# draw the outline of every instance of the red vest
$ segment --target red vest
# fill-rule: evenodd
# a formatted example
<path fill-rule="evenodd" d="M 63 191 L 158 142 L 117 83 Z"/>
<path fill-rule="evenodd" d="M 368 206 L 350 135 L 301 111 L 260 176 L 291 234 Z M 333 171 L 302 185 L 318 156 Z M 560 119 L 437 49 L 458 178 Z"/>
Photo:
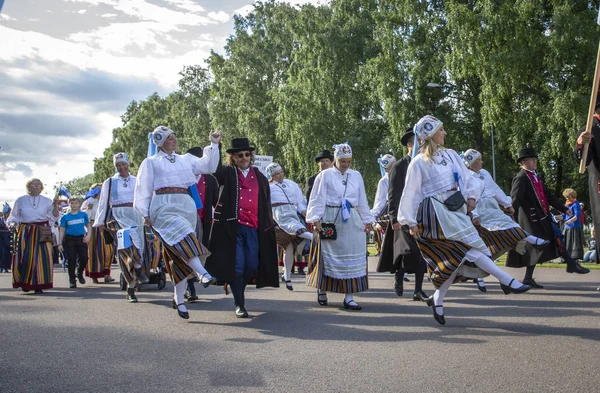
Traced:
<path fill-rule="evenodd" d="M 527 175 L 532 182 L 534 186 L 535 191 L 545 213 L 548 214 L 548 204 L 543 184 L 540 178 L 536 175 L 530 171 L 526 170 Z"/>
<path fill-rule="evenodd" d="M 253 228 L 258 229 L 258 211 L 259 183 L 253 168 L 251 166 L 246 178 L 238 168 L 238 175 L 240 190 L 239 188 L 238 215 L 238 223 Z"/>
<path fill-rule="evenodd" d="M 206 177 L 202 174 L 199 180 L 196 184 L 196 188 L 197 188 L 203 207 L 199 209 L 197 209 L 197 213 L 201 221 L 201 223 L 204 223 L 205 211 L 206 206 L 205 205 L 205 199 L 206 181 Z"/>

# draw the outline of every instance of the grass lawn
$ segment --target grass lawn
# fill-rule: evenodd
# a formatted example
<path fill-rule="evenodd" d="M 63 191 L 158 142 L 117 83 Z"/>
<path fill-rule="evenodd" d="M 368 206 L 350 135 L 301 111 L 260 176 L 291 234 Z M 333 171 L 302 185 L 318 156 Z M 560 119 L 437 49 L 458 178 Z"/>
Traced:
<path fill-rule="evenodd" d="M 542 264 L 538 264 L 537 267 L 552 268 L 559 268 L 566 269 L 566 263 L 555 263 L 550 261 Z M 581 263 L 581 265 L 592 270 L 600 270 L 600 264 L 592 263 Z M 367 245 L 368 251 L 370 256 L 373 256 L 377 254 L 375 243 Z M 506 258 L 506 254 L 502 255 L 495 264 L 501 267 L 505 265 Z"/>

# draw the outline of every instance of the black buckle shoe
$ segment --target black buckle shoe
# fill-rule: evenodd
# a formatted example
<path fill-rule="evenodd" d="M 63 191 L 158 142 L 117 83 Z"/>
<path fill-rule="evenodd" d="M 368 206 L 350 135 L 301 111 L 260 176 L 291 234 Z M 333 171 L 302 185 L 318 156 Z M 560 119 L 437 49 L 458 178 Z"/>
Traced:
<path fill-rule="evenodd" d="M 323 306 L 327 306 L 328 305 L 328 301 L 327 296 L 326 294 L 318 294 L 317 300 L 319 305 Z"/>
<path fill-rule="evenodd" d="M 211 285 L 213 285 L 217 283 L 217 279 L 214 277 L 212 277 L 206 281 L 203 280 L 204 276 L 208 273 L 206 273 L 201 276 L 199 281 L 204 288 L 208 288 Z"/>
<path fill-rule="evenodd" d="M 176 304 L 174 300 L 173 301 L 174 305 L 176 310 L 177 310 L 179 317 L 183 318 L 184 319 L 189 319 L 189 314 L 187 310 L 185 311 L 183 311 L 179 310 L 179 306 L 185 306 L 184 303 L 180 304 Z"/>
<path fill-rule="evenodd" d="M 286 282 L 285 280 L 286 289 L 290 291 L 293 291 L 293 288 L 291 280 L 287 280 Z"/>
<path fill-rule="evenodd" d="M 235 315 L 238 318 L 247 318 L 248 316 L 248 314 L 244 306 L 236 306 Z"/>
<path fill-rule="evenodd" d="M 442 306 L 444 305 L 437 305 L 437 307 L 434 303 L 433 296 L 432 296 L 427 299 L 427 305 L 431 307 L 432 307 L 434 319 L 441 325 L 445 325 L 445 319 L 444 314 L 440 315 L 436 312 L 436 308 L 444 307 Z"/>
<path fill-rule="evenodd" d="M 351 300 L 350 303 L 347 303 L 345 299 L 344 300 L 343 305 L 344 309 L 354 310 L 359 311 L 357 310 L 362 310 L 362 307 L 357 304 L 354 300 Z"/>
<path fill-rule="evenodd" d="M 524 293 L 528 291 L 532 288 L 530 285 L 524 284 L 517 288 L 512 288 L 511 286 L 512 282 L 516 279 L 513 278 L 508 285 L 500 284 L 501 288 L 506 295 L 513 293 L 517 294 L 520 293 Z"/>
<path fill-rule="evenodd" d="M 569 273 L 586 274 L 590 272 L 590 270 L 579 265 L 579 263 L 575 262 L 574 265 L 569 265 L 566 270 L 568 274 Z"/>
<path fill-rule="evenodd" d="M 421 301 L 426 302 L 428 298 L 428 295 L 423 291 L 418 291 L 420 292 L 415 292 L 413 295 L 413 301 Z"/>
<path fill-rule="evenodd" d="M 530 286 L 533 288 L 539 289 L 543 289 L 544 287 L 536 282 L 534 279 L 524 279 L 522 282 L 522 283 Z"/>

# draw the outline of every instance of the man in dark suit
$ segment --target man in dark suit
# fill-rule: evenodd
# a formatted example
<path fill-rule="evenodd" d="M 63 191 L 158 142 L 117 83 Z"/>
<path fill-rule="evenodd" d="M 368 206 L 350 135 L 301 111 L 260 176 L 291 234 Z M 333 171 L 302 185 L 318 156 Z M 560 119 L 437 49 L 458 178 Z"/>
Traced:
<path fill-rule="evenodd" d="M 399 204 L 403 192 L 407 170 L 410 163 L 414 140 L 414 131 L 408 127 L 401 139 L 401 143 L 408 148 L 408 154 L 395 163 L 389 174 L 388 207 L 390 222 L 387 227 L 382 248 L 377 267 L 377 272 L 388 272 L 395 273 L 395 279 L 394 288 L 397 295 L 402 297 L 403 291 L 403 278 L 405 272 L 415 273 L 415 287 L 412 300 L 419 301 L 426 301 L 428 297 L 422 290 L 423 276 L 426 268 L 426 264 L 414 238 L 409 232 L 407 226 L 402 227 L 397 220 Z"/>
<path fill-rule="evenodd" d="M 563 236 L 556 224 L 552 222 L 550 208 L 552 207 L 563 213 L 571 214 L 570 210 L 548 189 L 537 173 L 537 155 L 534 149 L 528 146 L 519 151 L 517 162 L 522 168 L 512 182 L 511 196 L 516 217 L 519 224 L 525 231 L 535 236 L 551 241 L 549 245 L 541 249 L 536 249 L 527 244 L 527 252 L 523 255 L 510 251 L 506 263 L 506 267 L 526 267 L 526 273 L 522 283 L 537 288 L 544 288 L 533 280 L 533 274 L 536 264 L 548 261 L 562 256 L 567 263 L 567 273 L 589 274 L 589 269 L 584 268 L 571 258 L 564 248 L 558 244 L 556 240 Z"/>
<path fill-rule="evenodd" d="M 316 157 L 315 160 L 319 167 L 319 172 L 320 172 L 333 166 L 333 160 L 334 158 L 332 153 L 328 150 L 321 150 Z M 306 184 L 307 188 L 306 192 L 306 196 L 307 204 L 310 200 L 310 195 L 316 178 L 318 173 L 308 178 Z"/>

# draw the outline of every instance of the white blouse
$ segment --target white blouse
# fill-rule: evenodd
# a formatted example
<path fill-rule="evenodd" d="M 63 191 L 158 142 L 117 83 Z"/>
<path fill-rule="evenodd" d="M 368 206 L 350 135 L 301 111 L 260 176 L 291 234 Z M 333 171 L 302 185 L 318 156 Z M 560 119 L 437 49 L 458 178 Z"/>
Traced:
<path fill-rule="evenodd" d="M 104 223 L 104 218 L 106 214 L 109 200 L 110 202 L 110 206 L 128 203 L 133 203 L 136 183 L 136 176 L 130 175 L 126 178 L 121 177 L 118 173 L 111 177 L 105 180 L 102 186 L 97 211 L 95 217 L 94 226 L 98 226 Z M 109 191 L 110 182 L 112 182 L 112 186 L 110 188 L 110 196 Z"/>
<path fill-rule="evenodd" d="M 288 179 L 284 179 L 281 184 L 275 181 L 270 182 L 271 200 L 271 204 L 284 203 L 291 203 L 295 205 L 299 213 L 305 213 L 307 209 L 307 203 L 302 191 L 299 186 L 295 182 Z"/>
<path fill-rule="evenodd" d="M 500 187 L 496 184 L 491 175 L 486 169 L 482 169 L 478 172 L 470 171 L 473 178 L 481 182 L 480 186 L 482 187 L 480 198 L 494 198 L 498 203 L 500 205 L 506 208 L 512 207 L 512 201 L 511 197 L 506 195 Z"/>
<path fill-rule="evenodd" d="M 368 204 L 362 175 L 357 171 L 348 168 L 343 175 L 335 166 L 319 173 L 315 180 L 308 205 L 306 222 L 313 223 L 322 219 L 326 206 L 341 206 L 343 196 L 352 206 L 356 208 L 364 224 L 369 224 L 373 223 L 374 219 L 370 211 Z M 342 182 L 347 182 L 347 188 Z"/>
<path fill-rule="evenodd" d="M 29 223 L 49 221 L 51 224 L 59 218 L 53 215 L 53 200 L 41 195 L 35 197 L 27 195 L 18 198 L 15 202 L 12 210 L 7 220 L 7 224 L 12 224 Z"/>
<path fill-rule="evenodd" d="M 480 186 L 471 175 L 462 160 L 453 149 L 439 149 L 433 157 L 426 163 L 422 154 L 418 154 L 411 162 L 408 167 L 404 190 L 401 199 L 398 211 L 398 222 L 402 225 L 417 226 L 416 216 L 418 207 L 425 198 L 434 196 L 457 188 L 458 186 L 454 176 L 455 170 L 458 175 L 462 184 L 461 191 L 465 199 L 479 199 Z"/>
<path fill-rule="evenodd" d="M 214 143 L 204 148 L 203 157 L 199 158 L 191 154 L 179 155 L 174 153 L 170 156 L 174 162 L 170 161 L 169 156 L 162 151 L 160 151 L 153 156 L 144 159 L 139 168 L 136 184 L 134 198 L 134 208 L 144 217 L 149 217 L 149 212 L 150 204 L 154 191 L 166 187 L 174 187 L 187 188 L 196 183 L 197 175 L 213 173 L 217 170 L 220 155 L 218 145 Z"/>
<path fill-rule="evenodd" d="M 381 216 L 385 212 L 387 205 L 387 201 L 389 185 L 389 174 L 387 173 L 379 180 L 378 184 L 373 208 L 371 210 L 371 214 L 376 218 Z"/>

